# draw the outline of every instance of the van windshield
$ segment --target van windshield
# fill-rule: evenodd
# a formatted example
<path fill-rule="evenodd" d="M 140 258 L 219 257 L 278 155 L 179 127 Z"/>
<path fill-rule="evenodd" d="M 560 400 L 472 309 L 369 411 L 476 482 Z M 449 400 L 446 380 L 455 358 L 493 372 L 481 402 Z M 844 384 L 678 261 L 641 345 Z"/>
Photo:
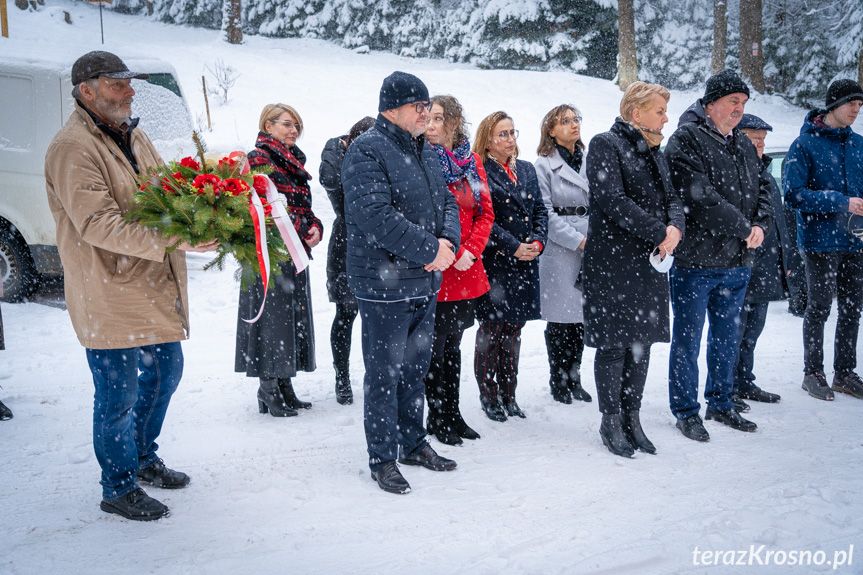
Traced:
<path fill-rule="evenodd" d="M 145 81 L 148 83 L 165 88 L 169 90 L 179 97 L 182 97 L 181 91 L 177 82 L 173 75 L 169 73 L 149 73 L 149 78 Z"/>

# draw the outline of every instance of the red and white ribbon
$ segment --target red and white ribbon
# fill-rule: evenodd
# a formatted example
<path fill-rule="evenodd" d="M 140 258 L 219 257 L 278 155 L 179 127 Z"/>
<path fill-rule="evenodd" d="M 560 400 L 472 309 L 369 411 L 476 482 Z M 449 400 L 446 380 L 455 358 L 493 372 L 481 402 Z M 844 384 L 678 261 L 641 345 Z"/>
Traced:
<path fill-rule="evenodd" d="M 267 201 L 272 207 L 274 221 L 288 249 L 298 274 L 307 268 L 309 264 L 309 259 L 304 246 L 297 233 L 286 209 L 286 200 L 283 195 L 279 193 L 275 185 L 269 177 L 267 177 Z"/>

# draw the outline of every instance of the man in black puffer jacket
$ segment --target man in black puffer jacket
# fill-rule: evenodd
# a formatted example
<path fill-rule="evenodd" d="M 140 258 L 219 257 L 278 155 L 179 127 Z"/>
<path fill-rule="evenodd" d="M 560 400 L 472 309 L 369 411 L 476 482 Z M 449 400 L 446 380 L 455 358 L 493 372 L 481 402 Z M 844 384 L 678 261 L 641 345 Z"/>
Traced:
<path fill-rule="evenodd" d="M 745 296 L 755 249 L 760 246 L 772 221 L 769 181 L 753 143 L 736 128 L 742 116 L 750 90 L 740 77 L 730 69 L 708 78 L 705 95 L 683 114 L 666 150 L 672 179 L 686 210 L 686 237 L 678 248 L 670 284 L 674 319 L 669 367 L 669 392 L 671 409 L 683 434 L 690 439 L 707 441 L 709 436 L 700 419 L 698 397 L 698 357 L 705 316 L 709 315 L 708 373 L 705 391 L 707 406 L 706 417 L 742 431 L 755 431 L 757 425 L 742 418 L 733 407 L 731 397 L 738 339 L 737 322 Z"/>
<path fill-rule="evenodd" d="M 362 338 L 365 369 L 364 392 L 364 422 L 372 477 L 385 492 L 406 493 L 411 489 L 395 464 L 420 465 L 439 472 L 455 469 L 455 462 L 437 455 L 425 439 L 426 433 L 422 423 L 425 400 L 423 379 L 429 368 L 436 299 L 444 270 L 454 262 L 460 239 L 459 209 L 443 178 L 437 155 L 422 137 L 430 105 L 427 87 L 416 76 L 396 71 L 384 80 L 380 93 L 379 114 L 373 127 L 354 141 L 347 150 L 342 170 L 348 238 L 347 251 L 348 284 L 357 298 L 362 321 Z"/>

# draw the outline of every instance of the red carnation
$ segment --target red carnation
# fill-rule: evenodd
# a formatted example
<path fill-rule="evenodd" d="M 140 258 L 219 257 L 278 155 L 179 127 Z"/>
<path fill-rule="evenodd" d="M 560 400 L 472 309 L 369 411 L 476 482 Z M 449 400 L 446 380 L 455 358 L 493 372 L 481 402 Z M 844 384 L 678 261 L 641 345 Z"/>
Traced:
<path fill-rule="evenodd" d="M 201 167 L 200 163 L 195 160 L 191 157 L 186 157 L 179 160 L 179 165 L 185 167 L 192 169 L 196 171 L 200 171 Z"/>
<path fill-rule="evenodd" d="M 229 178 L 223 181 L 223 188 L 229 193 L 234 196 L 237 196 L 249 192 L 250 188 L 248 184 L 242 179 Z"/>
<path fill-rule="evenodd" d="M 221 188 L 222 181 L 219 177 L 213 174 L 202 174 L 195 177 L 192 184 L 200 193 L 204 193 L 204 189 L 206 185 L 211 185 L 217 196 Z"/>
<path fill-rule="evenodd" d="M 269 186 L 268 181 L 268 177 L 260 174 L 256 174 L 253 178 L 253 186 L 260 197 L 266 197 L 268 188 Z"/>

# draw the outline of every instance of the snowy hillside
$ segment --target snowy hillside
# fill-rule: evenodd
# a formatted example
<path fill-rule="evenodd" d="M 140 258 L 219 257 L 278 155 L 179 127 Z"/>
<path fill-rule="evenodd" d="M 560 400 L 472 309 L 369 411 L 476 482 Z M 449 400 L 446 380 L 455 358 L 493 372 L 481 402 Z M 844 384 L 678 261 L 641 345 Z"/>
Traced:
<path fill-rule="evenodd" d="M 499 424 L 488 420 L 480 410 L 475 379 L 467 366 L 462 373 L 462 413 L 483 438 L 457 447 L 431 444 L 460 465 L 451 474 L 406 468 L 413 491 L 405 497 L 383 493 L 369 477 L 360 400 L 347 407 L 335 403 L 329 334 L 334 309 L 325 292 L 325 244 L 320 245 L 311 264 L 318 370 L 295 378 L 295 389 L 315 407 L 292 419 L 257 414 L 255 382 L 232 372 L 238 289 L 230 272 L 202 272 L 208 256 L 189 256 L 192 338 L 185 344 L 185 376 L 168 412 L 159 452 L 169 466 L 190 473 L 192 485 L 176 492 L 147 489 L 171 508 L 172 516 L 151 524 L 134 523 L 100 511 L 99 469 L 91 444 L 93 386 L 85 357 L 64 310 L 37 304 L 2 304 L 7 350 L 0 353 L 0 396 L 16 417 L 0 425 L 0 574 L 189 574 L 574 574 L 863 573 L 863 466 L 862 401 L 840 394 L 833 403 L 816 401 L 802 391 L 802 321 L 786 313 L 786 303 L 773 303 L 755 358 L 759 385 L 783 396 L 779 405 L 754 404 L 748 416 L 760 426 L 756 434 L 741 433 L 707 421 L 711 442 L 699 444 L 681 436 L 667 405 L 667 345 L 654 345 L 642 416 L 645 429 L 660 453 L 627 460 L 608 454 L 598 435 L 600 417 L 596 404 L 561 405 L 550 398 L 542 322 L 529 322 L 524 334 L 518 396 L 528 419 Z M 611 127 L 621 92 L 610 82 L 558 72 L 484 71 L 464 65 L 375 53 L 359 54 L 320 41 L 249 38 L 243 46 L 220 42 L 217 32 L 154 24 L 146 19 L 105 12 L 106 48 L 124 57 L 153 56 L 169 61 L 178 71 L 194 118 L 204 114 L 199 78 L 220 59 L 241 73 L 227 105 L 210 103 L 214 130 L 204 135 L 212 151 L 250 150 L 263 104 L 280 101 L 298 108 L 308 133 L 298 142 L 316 179 L 322 145 L 365 115 L 375 115 L 380 81 L 395 69 L 416 73 L 434 93 L 451 93 L 460 99 L 475 127 L 487 113 L 503 108 L 514 117 L 523 159 L 534 160 L 541 118 L 552 105 L 571 101 L 583 111 L 585 139 Z M 11 39 L 0 39 L 0 59 L 6 46 L 47 54 L 81 54 L 100 47 L 98 9 L 80 2 L 49 0 L 36 13 L 9 8 Z M 758 97 L 746 107 L 775 126 L 767 146 L 786 147 L 796 135 L 805 112 L 771 97 Z M 811 551 L 821 566 L 757 565 L 767 554 Z M 748 552 L 756 550 L 755 566 L 710 566 L 702 552 Z M 701 94 L 673 92 L 666 135 L 670 135 L 679 114 Z M 361 398 L 362 362 L 357 321 L 351 365 L 355 396 Z M 328 228 L 333 216 L 323 188 L 313 183 L 315 210 Z M 587 389 L 593 394 L 593 350 L 587 349 L 582 371 Z M 472 366 L 475 327 L 464 335 L 463 365 Z M 835 309 L 827 328 L 826 357 L 831 359 Z M 853 544 L 855 552 L 842 566 L 833 565 Z"/>

